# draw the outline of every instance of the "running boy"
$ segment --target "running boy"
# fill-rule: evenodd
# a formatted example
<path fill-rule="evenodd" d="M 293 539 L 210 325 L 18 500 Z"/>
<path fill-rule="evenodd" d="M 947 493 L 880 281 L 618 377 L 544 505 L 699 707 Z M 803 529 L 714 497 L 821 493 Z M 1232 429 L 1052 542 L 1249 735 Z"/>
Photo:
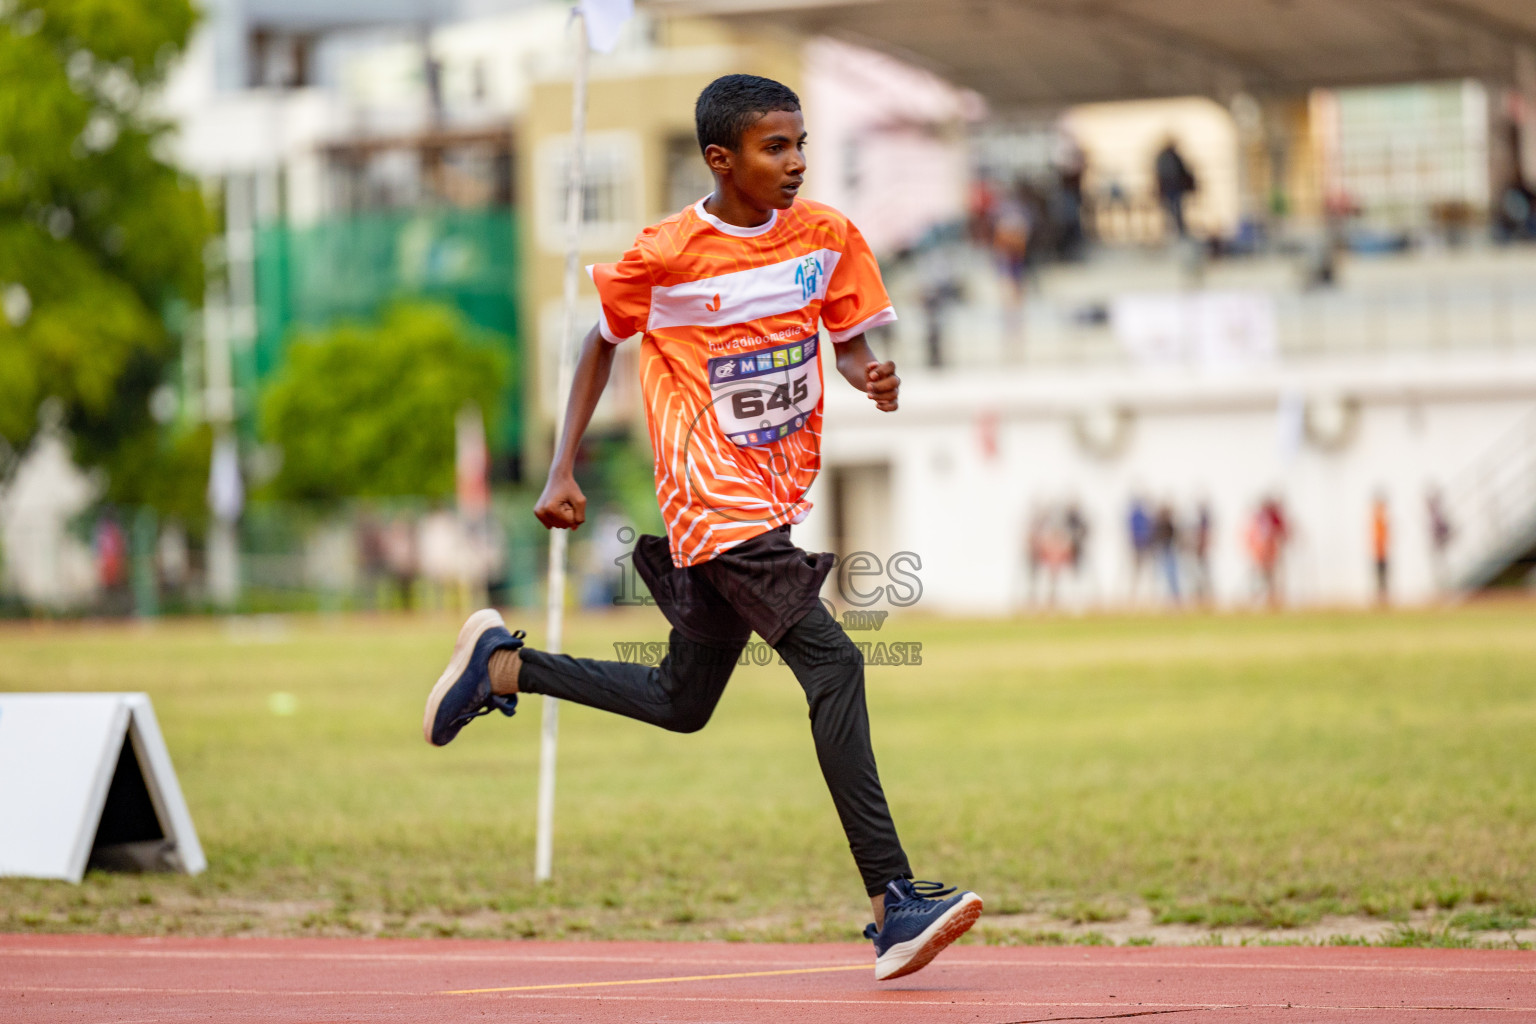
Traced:
<path fill-rule="evenodd" d="M 833 208 L 796 198 L 806 169 L 799 97 L 779 82 L 734 74 L 707 85 L 695 105 L 698 142 L 716 183 L 711 196 L 643 231 L 619 262 L 589 268 L 602 304 L 602 317 L 585 339 L 574 375 L 563 434 L 535 513 L 546 528 L 575 529 L 585 520 L 585 497 L 572 475 L 576 452 L 610 374 L 614 346 L 642 333 L 641 366 L 658 498 L 668 536 L 639 538 L 632 560 L 671 626 L 669 653 L 658 667 L 555 655 L 527 647 L 494 610 L 479 610 L 461 629 L 448 666 L 427 700 L 423 729 L 430 743 L 445 745 L 473 718 L 497 710 L 513 715 L 519 691 L 559 697 L 685 733 L 706 725 L 753 630 L 780 654 L 806 692 L 818 761 L 872 903 L 877 980 L 916 972 L 975 923 L 983 904 L 977 895 L 913 880 L 883 793 L 871 747 L 861 655 L 816 596 L 834 560 L 794 547 L 788 532 L 812 507 L 803 497 L 820 467 L 822 380 L 818 325 L 828 329 L 840 375 L 887 413 L 897 410 L 899 385 L 893 362 L 875 360 L 862 333 L 896 319 L 873 256 L 857 229 Z"/>

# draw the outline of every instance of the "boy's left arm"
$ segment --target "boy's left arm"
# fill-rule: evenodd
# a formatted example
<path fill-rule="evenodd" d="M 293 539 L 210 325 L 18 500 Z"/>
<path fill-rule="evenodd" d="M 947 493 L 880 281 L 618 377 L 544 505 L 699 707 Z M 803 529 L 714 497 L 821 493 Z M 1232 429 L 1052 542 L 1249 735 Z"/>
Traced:
<path fill-rule="evenodd" d="M 851 386 L 866 393 L 881 411 L 892 412 L 897 410 L 900 380 L 896 374 L 894 362 L 876 360 L 865 339 L 861 334 L 844 342 L 834 343 L 836 367 Z"/>

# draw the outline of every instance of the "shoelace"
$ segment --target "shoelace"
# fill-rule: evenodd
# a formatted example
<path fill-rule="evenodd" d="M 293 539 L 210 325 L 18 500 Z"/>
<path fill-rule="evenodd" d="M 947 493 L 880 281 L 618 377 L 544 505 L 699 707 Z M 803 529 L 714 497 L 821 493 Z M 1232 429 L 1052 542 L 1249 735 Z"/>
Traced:
<path fill-rule="evenodd" d="M 942 898 L 957 891 L 957 887 L 951 886 L 947 887 L 940 882 L 913 880 L 910 883 L 915 899 L 926 900 Z M 871 922 L 864 928 L 863 937 L 872 940 L 880 933 L 875 923 Z M 907 900 L 890 908 L 887 913 L 887 917 L 904 909 L 913 900 Z"/>
<path fill-rule="evenodd" d="M 946 887 L 940 882 L 914 880 L 910 883 L 915 895 L 920 898 L 926 899 L 941 898 L 957 892 L 957 887 L 952 886 Z"/>
<path fill-rule="evenodd" d="M 492 693 L 488 703 L 481 706 L 473 711 L 457 717 L 454 721 L 454 725 L 461 725 L 470 722 L 475 718 L 489 714 L 496 710 L 499 703 L 506 699 Z M 511 633 L 512 638 L 523 641 L 526 637 L 525 630 L 519 629 Z"/>

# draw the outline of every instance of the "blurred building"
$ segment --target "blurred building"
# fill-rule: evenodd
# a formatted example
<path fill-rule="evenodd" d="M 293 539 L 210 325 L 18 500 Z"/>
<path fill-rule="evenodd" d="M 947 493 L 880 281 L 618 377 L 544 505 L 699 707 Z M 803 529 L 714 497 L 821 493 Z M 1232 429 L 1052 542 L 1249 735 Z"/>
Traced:
<path fill-rule="evenodd" d="M 277 367 L 292 329 L 325 327 L 347 318 L 373 318 L 389 301 L 421 297 L 451 304 L 473 322 L 520 343 L 513 120 L 525 101 L 531 62 L 561 36 L 564 22 L 553 6 L 518 0 L 318 0 L 216 0 L 161 101 L 178 123 L 177 150 L 181 162 L 204 179 L 222 220 L 201 332 L 192 332 L 184 364 L 194 407 L 204 393 L 201 379 L 210 363 L 232 364 L 234 417 L 248 428 L 257 394 Z M 521 442 L 522 396 L 515 384 L 505 396 L 498 449 L 515 453 Z M 453 30 L 468 16 L 489 27 L 480 39 Z"/>
<path fill-rule="evenodd" d="M 1034 598 L 1040 533 L 1072 539 L 1052 599 L 1081 606 L 1205 597 L 1228 606 L 1258 600 L 1363 603 L 1374 593 L 1369 499 L 1383 491 L 1392 507 L 1392 598 L 1410 601 L 1523 573 L 1536 547 L 1536 255 L 1523 241 L 1536 235 L 1536 13 L 1506 0 L 1413 5 L 1370 15 L 1317 0 L 1252 9 L 1167 0 L 1125 0 L 1109 7 L 658 0 L 642 4 L 615 53 L 592 62 L 582 263 L 616 258 L 639 229 L 708 192 L 690 117 L 696 92 L 715 75 L 746 70 L 782 79 L 803 95 L 811 141 L 807 193 L 846 210 L 880 253 L 901 319 L 875 343 L 898 360 L 906 384 L 901 415 L 876 418 L 852 391 L 829 390 L 826 469 L 800 537 L 808 547 L 918 554 L 928 606 L 1001 612 Z M 399 294 L 437 296 L 516 339 L 521 377 L 500 447 L 520 451 L 535 476 L 547 456 L 559 323 L 572 64 L 567 5 L 549 0 L 241 0 L 211 4 L 208 24 L 164 101 L 182 123 L 181 154 L 218 196 L 225 221 L 202 337 L 188 340 L 188 381 L 223 359 L 253 389 L 280 363 L 288 329 L 368 313 Z M 645 445 L 632 346 L 625 346 L 595 426 L 599 436 Z M 1287 535 L 1267 573 L 1255 525 L 1265 507 L 1285 510 Z M 1162 528 L 1161 577 L 1131 535 L 1132 508 Z M 596 298 L 583 280 L 581 324 L 596 318 Z"/>

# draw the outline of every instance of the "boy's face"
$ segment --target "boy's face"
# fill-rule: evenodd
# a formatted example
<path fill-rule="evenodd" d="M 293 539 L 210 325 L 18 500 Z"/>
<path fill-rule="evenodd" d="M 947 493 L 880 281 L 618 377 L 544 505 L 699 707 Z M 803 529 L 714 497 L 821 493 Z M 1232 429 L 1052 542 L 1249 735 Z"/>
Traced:
<path fill-rule="evenodd" d="M 739 147 L 733 151 L 713 144 L 704 155 L 712 171 L 720 178 L 728 178 L 742 197 L 757 209 L 789 209 L 798 193 L 806 167 L 803 147 L 806 139 L 802 114 L 798 111 L 771 111 L 761 116 L 743 131 Z"/>

